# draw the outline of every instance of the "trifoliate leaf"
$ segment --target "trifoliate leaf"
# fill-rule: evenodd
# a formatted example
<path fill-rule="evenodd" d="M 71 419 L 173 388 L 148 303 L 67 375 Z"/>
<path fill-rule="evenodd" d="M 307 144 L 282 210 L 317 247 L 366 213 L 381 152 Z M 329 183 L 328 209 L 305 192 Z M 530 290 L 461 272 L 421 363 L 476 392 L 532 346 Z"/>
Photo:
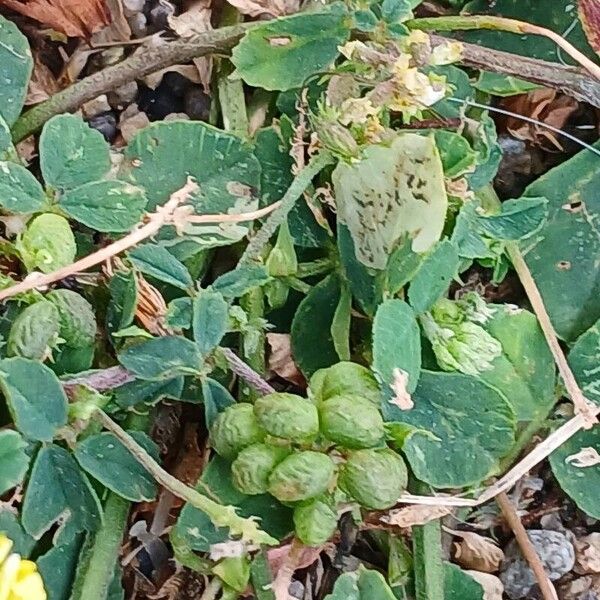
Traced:
<path fill-rule="evenodd" d="M 409 133 L 404 133 L 397 136 L 390 146 L 374 145 L 367 148 L 362 159 L 353 163 L 340 162 L 334 171 L 332 177 L 335 189 L 338 217 L 349 229 L 354 240 L 356 256 L 363 264 L 378 269 L 384 269 L 389 256 L 400 239 L 406 235 L 412 238 L 412 249 L 416 252 L 425 252 L 440 238 L 446 215 L 447 201 L 442 164 L 433 137 Z"/>
<path fill-rule="evenodd" d="M 249 85 L 269 90 L 288 90 L 302 86 L 309 77 L 325 69 L 331 65 L 339 53 L 338 47 L 348 39 L 350 31 L 345 10 L 342 5 L 337 4 L 325 12 L 310 12 L 277 19 L 260 25 L 248 31 L 242 40 L 233 50 L 232 61 L 236 68 L 235 73 Z"/>
<path fill-rule="evenodd" d="M 22 166 L 15 163 L 0 161 L 0 206 L 11 212 L 18 213 L 25 213 L 36 212 L 44 209 L 47 205 L 47 201 L 42 187 L 32 174 L 28 170 Z"/>
<path fill-rule="evenodd" d="M 193 281 L 187 268 L 164 247 L 156 244 L 145 244 L 135 248 L 128 253 L 128 257 L 134 267 L 143 273 L 164 282 L 184 290 L 186 290 L 193 285 Z"/>
<path fill-rule="evenodd" d="M 85 184 L 66 193 L 60 199 L 59 205 L 64 210 L 74 219 L 93 229 L 103 232 L 128 232 L 140 221 L 147 203 L 147 200 L 142 189 L 122 181 L 98 181 Z"/>
<path fill-rule="evenodd" d="M 213 290 L 220 293 L 226 298 L 234 298 L 242 296 L 253 288 L 262 286 L 269 281 L 270 277 L 265 267 L 261 265 L 243 265 L 218 277 L 211 286 Z"/>
<path fill-rule="evenodd" d="M 69 190 L 90 182 L 102 179 L 110 168 L 109 146 L 100 132 L 92 128 L 79 117 L 67 113 L 53 117 L 47 121 L 40 137 L 40 163 L 42 174 L 47 185 L 60 190 Z"/>

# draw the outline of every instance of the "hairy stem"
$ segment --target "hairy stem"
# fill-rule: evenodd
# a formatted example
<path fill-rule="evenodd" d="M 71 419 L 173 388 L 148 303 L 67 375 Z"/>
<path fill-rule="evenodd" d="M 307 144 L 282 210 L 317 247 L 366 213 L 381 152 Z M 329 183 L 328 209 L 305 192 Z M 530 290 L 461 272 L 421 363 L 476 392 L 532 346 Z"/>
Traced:
<path fill-rule="evenodd" d="M 333 162 L 333 156 L 327 151 L 323 150 L 312 158 L 306 167 L 300 171 L 280 201 L 280 206 L 270 214 L 258 232 L 252 237 L 239 262 L 239 266 L 259 259 L 264 248 L 281 224 L 286 220 L 289 213 L 298 199 L 310 184 L 315 176 L 324 168 Z"/>
<path fill-rule="evenodd" d="M 404 23 L 411 29 L 418 29 L 426 31 L 448 31 L 485 29 L 508 32 L 521 35 L 526 34 L 539 35 L 550 39 L 555 43 L 596 78 L 600 80 L 600 65 L 596 64 L 561 36 L 555 32 L 549 29 L 513 19 L 484 15 L 459 15 L 455 16 L 449 16 L 415 19 Z"/>
<path fill-rule="evenodd" d="M 275 544 L 279 542 L 260 529 L 255 520 L 243 518 L 236 514 L 235 507 L 222 505 L 181 482 L 166 471 L 136 442 L 134 438 L 102 411 L 98 409 L 95 414 L 96 419 L 108 430 L 113 433 L 142 466 L 153 476 L 158 483 L 170 491 L 176 496 L 184 500 L 205 513 L 217 527 L 229 527 L 232 536 L 240 536 L 244 541 L 256 543 Z"/>
<path fill-rule="evenodd" d="M 12 129 L 13 141 L 18 142 L 40 129 L 47 120 L 58 114 L 75 111 L 84 103 L 136 79 L 177 63 L 184 63 L 192 59 L 214 53 L 229 51 L 253 24 L 240 24 L 209 31 L 154 46 L 145 47 L 143 52 L 139 52 L 123 61 L 87 77 L 53 96 L 49 99 L 24 113 L 17 121 Z"/>

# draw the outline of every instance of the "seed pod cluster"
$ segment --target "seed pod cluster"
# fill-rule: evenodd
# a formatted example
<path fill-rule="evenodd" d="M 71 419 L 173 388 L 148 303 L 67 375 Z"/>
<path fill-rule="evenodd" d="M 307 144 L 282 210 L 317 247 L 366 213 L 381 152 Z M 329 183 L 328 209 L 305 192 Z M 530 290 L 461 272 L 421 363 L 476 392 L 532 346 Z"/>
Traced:
<path fill-rule="evenodd" d="M 290 393 L 273 393 L 258 399 L 254 405 L 243 403 L 229 407 L 218 416 L 210 431 L 211 444 L 218 454 L 231 461 L 232 483 L 239 491 L 248 495 L 269 493 L 283 503 L 293 507 L 296 534 L 303 543 L 310 545 L 322 544 L 333 534 L 337 525 L 337 503 L 340 498 L 355 502 L 367 509 L 385 509 L 394 505 L 407 483 L 407 471 L 402 457 L 387 447 L 384 424 L 379 407 L 379 387 L 370 372 L 360 365 L 344 362 L 319 372 L 312 378 L 308 399 Z"/>

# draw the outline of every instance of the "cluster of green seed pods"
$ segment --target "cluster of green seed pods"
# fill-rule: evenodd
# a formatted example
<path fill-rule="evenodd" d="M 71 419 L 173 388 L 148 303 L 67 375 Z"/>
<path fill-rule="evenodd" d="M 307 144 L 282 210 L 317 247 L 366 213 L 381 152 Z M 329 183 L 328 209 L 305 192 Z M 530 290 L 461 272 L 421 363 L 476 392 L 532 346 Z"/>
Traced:
<path fill-rule="evenodd" d="M 340 502 L 355 502 L 367 509 L 385 509 L 394 505 L 407 484 L 407 471 L 403 460 L 399 454 L 387 447 L 385 429 L 379 406 L 380 396 L 379 386 L 368 369 L 350 362 L 343 362 L 316 373 L 311 380 L 309 398 L 287 393 L 273 393 L 258 399 L 254 405 L 242 403 L 231 406 L 219 414 L 210 432 L 211 445 L 218 454 L 231 461 L 233 485 L 241 492 L 248 495 L 269 493 L 283 503 L 293 506 L 296 535 L 304 544 L 317 545 L 329 539 L 336 529 L 338 517 L 337 507 Z"/>

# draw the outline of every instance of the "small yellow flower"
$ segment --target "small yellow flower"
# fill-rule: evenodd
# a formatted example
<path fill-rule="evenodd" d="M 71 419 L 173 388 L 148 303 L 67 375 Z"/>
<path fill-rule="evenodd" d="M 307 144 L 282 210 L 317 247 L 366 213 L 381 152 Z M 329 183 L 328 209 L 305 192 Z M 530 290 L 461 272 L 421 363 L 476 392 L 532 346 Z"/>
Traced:
<path fill-rule="evenodd" d="M 14 553 L 10 553 L 13 544 L 11 540 L 4 535 L 0 533 L 0 600 L 47 600 L 47 595 L 44 589 L 43 582 L 41 577 L 37 570 L 36 564 L 32 561 L 21 559 L 20 555 Z"/>

